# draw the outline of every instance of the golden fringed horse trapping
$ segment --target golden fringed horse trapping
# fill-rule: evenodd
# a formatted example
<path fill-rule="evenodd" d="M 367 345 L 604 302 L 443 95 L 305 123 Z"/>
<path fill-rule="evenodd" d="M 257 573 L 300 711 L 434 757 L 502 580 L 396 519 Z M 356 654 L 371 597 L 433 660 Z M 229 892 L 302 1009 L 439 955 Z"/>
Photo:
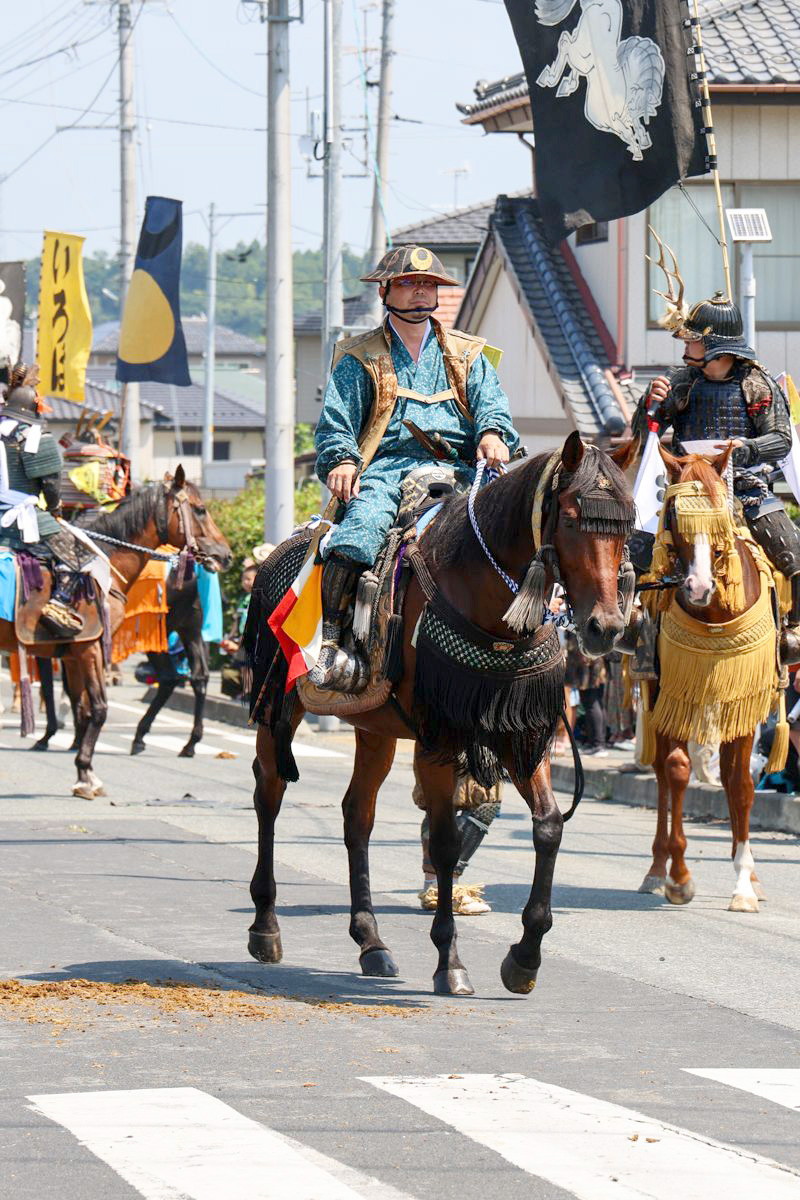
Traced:
<path fill-rule="evenodd" d="M 754 798 L 749 762 L 755 728 L 777 709 L 778 718 L 767 770 L 776 772 L 784 767 L 789 745 L 784 693 L 786 679 L 780 665 L 779 645 L 781 616 L 787 612 L 791 598 L 786 579 L 774 570 L 746 528 L 738 527 L 723 481 L 731 446 L 712 464 L 696 455 L 678 459 L 661 450 L 672 481 L 666 490 L 653 555 L 652 570 L 641 582 L 655 585 L 683 574 L 680 585 L 642 593 L 642 606 L 658 624 L 658 680 L 642 682 L 644 729 L 643 762 L 654 764 L 659 788 L 659 814 L 652 866 L 639 891 L 664 892 L 671 902 L 681 904 L 693 899 L 694 887 L 683 857 L 686 843 L 682 828 L 682 801 L 689 778 L 688 742 L 720 745 L 720 768 L 731 811 L 737 883 L 730 906 L 733 911 L 757 911 L 758 905 L 749 836 L 749 814 Z M 672 796 L 672 832 L 668 838 L 667 807 Z M 666 877 L 667 858 L 672 857 L 671 878 Z"/>

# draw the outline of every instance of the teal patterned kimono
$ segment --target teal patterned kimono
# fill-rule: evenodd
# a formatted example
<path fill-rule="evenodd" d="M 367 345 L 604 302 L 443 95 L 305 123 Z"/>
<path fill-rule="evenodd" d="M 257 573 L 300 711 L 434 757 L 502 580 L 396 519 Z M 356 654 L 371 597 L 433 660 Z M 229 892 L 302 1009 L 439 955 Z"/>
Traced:
<path fill-rule="evenodd" d="M 433 460 L 401 422 L 408 418 L 427 433 L 438 432 L 461 454 L 463 471 L 471 478 L 477 446 L 486 431 L 497 431 L 512 454 L 520 442 L 512 423 L 509 405 L 494 368 L 482 353 L 472 365 L 467 382 L 467 401 L 474 424 L 467 420 L 452 398 L 431 404 L 400 395 L 388 427 L 375 456 L 360 479 L 360 495 L 351 499 L 342 522 L 335 528 L 326 548 L 326 557 L 333 551 L 364 566 L 372 565 L 399 508 L 402 481 L 410 471 Z M 326 389 L 321 416 L 315 434 L 318 476 L 324 483 L 332 469 L 343 461 L 362 463 L 357 441 L 371 410 L 373 385 L 364 367 L 353 357 L 345 354 L 334 370 Z M 432 328 L 416 363 L 390 324 L 392 358 L 399 386 L 429 396 L 450 388 L 442 352 Z"/>

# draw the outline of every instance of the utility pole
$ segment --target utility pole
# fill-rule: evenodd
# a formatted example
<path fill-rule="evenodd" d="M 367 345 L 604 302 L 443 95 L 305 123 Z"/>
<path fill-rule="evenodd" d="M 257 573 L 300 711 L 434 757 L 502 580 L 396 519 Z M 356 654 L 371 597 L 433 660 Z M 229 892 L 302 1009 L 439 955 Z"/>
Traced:
<path fill-rule="evenodd" d="M 268 0 L 266 21 L 268 30 L 267 159 L 267 262 L 265 500 L 264 528 L 266 540 L 276 544 L 289 537 L 294 527 L 294 365 L 291 212 L 291 123 L 289 61 L 289 23 L 288 0 Z"/>
<path fill-rule="evenodd" d="M 341 334 L 344 319 L 343 306 L 341 211 L 342 136 L 341 131 L 341 60 L 342 0 L 324 0 L 324 139 L 323 182 L 324 204 L 323 240 L 324 283 L 322 334 L 322 376 L 324 381 L 330 367 L 333 345 Z"/>
<path fill-rule="evenodd" d="M 216 269 L 215 206 L 212 201 L 209 206 L 208 225 L 207 298 L 207 329 L 205 373 L 204 415 L 202 445 L 202 477 L 204 486 L 209 486 L 208 469 L 213 460 L 215 376 L 215 318 L 217 273 Z"/>
<path fill-rule="evenodd" d="M 369 269 L 373 269 L 385 252 L 387 239 L 385 208 L 385 188 L 388 171 L 388 155 L 389 127 L 391 116 L 391 83 L 393 50 L 392 45 L 392 25 L 394 17 L 394 0 L 382 0 L 382 25 L 377 136 L 373 168 L 374 176 L 372 211 L 372 230 Z M 380 301 L 376 294 L 372 310 L 376 320 L 380 319 Z"/>
<path fill-rule="evenodd" d="M 126 295 L 134 271 L 136 242 L 135 118 L 134 105 L 134 62 L 130 0 L 118 0 L 119 70 L 120 210 L 120 321 L 123 313 Z M 122 405 L 122 445 L 131 462 L 132 478 L 140 478 L 140 412 L 138 383 L 123 384 Z"/>

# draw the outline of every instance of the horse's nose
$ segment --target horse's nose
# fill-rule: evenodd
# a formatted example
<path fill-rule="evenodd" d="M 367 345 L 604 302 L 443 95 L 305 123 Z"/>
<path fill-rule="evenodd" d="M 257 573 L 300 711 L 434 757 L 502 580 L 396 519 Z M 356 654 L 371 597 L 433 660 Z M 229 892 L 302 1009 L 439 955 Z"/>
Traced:
<path fill-rule="evenodd" d="M 616 640 L 624 630 L 624 622 L 621 615 L 611 615 L 600 618 L 597 614 L 593 614 L 588 620 L 583 632 L 583 638 L 584 648 L 595 656 L 601 655 L 611 650 Z"/>

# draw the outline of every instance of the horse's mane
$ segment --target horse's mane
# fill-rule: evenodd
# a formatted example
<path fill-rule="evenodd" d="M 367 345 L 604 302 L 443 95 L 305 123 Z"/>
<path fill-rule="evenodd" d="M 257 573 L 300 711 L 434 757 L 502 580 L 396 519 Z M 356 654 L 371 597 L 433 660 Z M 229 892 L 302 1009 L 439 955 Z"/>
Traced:
<path fill-rule="evenodd" d="M 536 456 L 519 467 L 504 474 L 481 490 L 476 498 L 475 511 L 481 531 L 488 544 L 499 553 L 503 545 L 513 542 L 530 528 L 532 504 L 536 487 L 550 456 L 548 452 Z M 420 543 L 426 561 L 444 569 L 482 564 L 487 560 L 473 532 L 468 513 L 466 495 L 450 497 L 441 514 L 428 528 Z M 560 491 L 582 495 L 592 491 L 601 473 L 612 484 L 604 494 L 627 509 L 631 507 L 629 487 L 623 474 L 610 457 L 596 446 L 586 444 L 582 459 L 576 471 L 570 475 L 562 471 Z"/>
<path fill-rule="evenodd" d="M 126 541 L 142 532 L 154 514 L 159 495 L 163 490 L 163 483 L 155 482 L 134 489 L 119 505 L 115 510 L 110 512 L 99 509 L 90 509 L 83 512 L 75 519 L 75 523 L 85 528 L 95 530 Z"/>
<path fill-rule="evenodd" d="M 720 500 L 720 493 L 725 487 L 725 483 L 709 461 L 700 455 L 690 455 L 687 460 L 681 460 L 681 472 L 679 478 L 680 483 L 697 481 L 701 482 L 704 486 L 710 499 L 717 502 Z"/>

